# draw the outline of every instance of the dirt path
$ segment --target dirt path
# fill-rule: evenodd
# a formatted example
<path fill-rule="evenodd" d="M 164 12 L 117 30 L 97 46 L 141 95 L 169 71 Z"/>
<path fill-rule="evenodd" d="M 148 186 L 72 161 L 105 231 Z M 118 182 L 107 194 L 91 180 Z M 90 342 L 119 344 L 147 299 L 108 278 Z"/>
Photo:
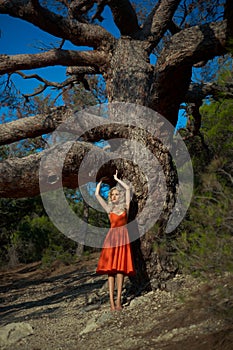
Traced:
<path fill-rule="evenodd" d="M 10 272 L 1 273 L 0 302 L 1 300 L 0 314 L 1 326 L 16 322 L 25 322 L 33 326 L 33 333 L 14 344 L 3 347 L 1 349 L 18 350 L 64 350 L 101 349 L 105 350 L 126 349 L 139 350 L 143 349 L 190 350 L 233 350 L 233 328 L 232 324 L 233 310 L 232 288 L 233 276 L 229 274 L 222 276 L 214 276 L 207 283 L 191 277 L 179 275 L 167 285 L 168 291 L 157 290 L 133 299 L 125 297 L 125 306 L 122 312 L 109 312 L 106 276 L 96 276 L 95 269 L 98 255 L 92 255 L 90 259 L 86 258 L 72 266 L 54 265 L 52 269 L 44 270 L 40 269 L 38 264 L 23 266 Z"/>

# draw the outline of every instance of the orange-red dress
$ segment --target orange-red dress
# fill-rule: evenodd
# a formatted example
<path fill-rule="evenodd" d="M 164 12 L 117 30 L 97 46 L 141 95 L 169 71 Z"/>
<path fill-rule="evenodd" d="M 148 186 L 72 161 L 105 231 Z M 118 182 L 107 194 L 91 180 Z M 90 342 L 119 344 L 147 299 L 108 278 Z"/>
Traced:
<path fill-rule="evenodd" d="M 120 272 L 126 275 L 134 275 L 135 271 L 133 263 L 128 231 L 126 226 L 127 222 L 127 214 L 125 210 L 122 214 L 118 215 L 112 212 L 109 215 L 111 226 L 109 230 L 105 239 L 99 260 L 96 272 L 102 274 L 114 274 Z"/>

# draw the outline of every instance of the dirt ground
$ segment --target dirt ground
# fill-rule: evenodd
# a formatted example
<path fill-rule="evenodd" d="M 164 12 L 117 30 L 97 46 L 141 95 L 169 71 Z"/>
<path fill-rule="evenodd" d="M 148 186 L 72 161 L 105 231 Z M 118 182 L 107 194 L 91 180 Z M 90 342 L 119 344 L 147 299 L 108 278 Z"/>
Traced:
<path fill-rule="evenodd" d="M 139 350 L 143 349 L 170 350 L 233 350 L 233 274 L 226 273 L 216 276 L 210 276 L 208 280 L 203 280 L 189 276 L 178 275 L 167 284 L 167 290 L 157 290 L 135 297 L 127 294 L 127 278 L 125 281 L 123 310 L 111 312 L 108 301 L 107 277 L 94 274 L 99 254 L 94 254 L 89 257 L 84 257 L 73 265 L 65 266 L 56 262 L 52 267 L 42 269 L 40 263 L 21 266 L 10 271 L 2 271 L 0 275 L 0 327 L 13 323 L 25 322 L 32 326 L 33 334 L 20 338 L 16 344 L 4 345 L 1 349 L 18 350 L 61 350 L 104 349 L 104 350 L 127 349 Z"/>

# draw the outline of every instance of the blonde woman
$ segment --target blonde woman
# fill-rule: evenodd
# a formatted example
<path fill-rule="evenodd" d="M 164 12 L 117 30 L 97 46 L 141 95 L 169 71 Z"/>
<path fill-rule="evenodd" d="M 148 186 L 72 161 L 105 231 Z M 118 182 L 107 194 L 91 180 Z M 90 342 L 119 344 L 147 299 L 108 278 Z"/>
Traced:
<path fill-rule="evenodd" d="M 114 176 L 114 178 L 120 186 L 116 186 L 109 191 L 109 199 L 107 203 L 100 194 L 100 189 L 103 179 L 97 184 L 95 195 L 97 199 L 105 211 L 108 213 L 111 226 L 105 239 L 99 260 L 96 272 L 102 274 L 108 274 L 109 293 L 111 310 L 122 310 L 121 298 L 124 279 L 124 275 L 134 275 L 135 271 L 133 263 L 132 256 L 127 227 L 127 219 L 130 203 L 130 187 L 117 177 L 117 170 Z M 115 305 L 114 296 L 115 279 L 117 283 L 117 299 Z M 123 190 L 119 187 L 123 187 Z"/>

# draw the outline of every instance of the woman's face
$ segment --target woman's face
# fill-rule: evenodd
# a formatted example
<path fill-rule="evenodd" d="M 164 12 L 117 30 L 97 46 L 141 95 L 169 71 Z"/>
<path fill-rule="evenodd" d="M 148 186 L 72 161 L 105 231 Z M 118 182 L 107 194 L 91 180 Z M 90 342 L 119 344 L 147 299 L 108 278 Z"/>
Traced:
<path fill-rule="evenodd" d="M 112 202 L 114 203 L 118 203 L 119 201 L 119 191 L 115 189 L 113 191 L 112 189 L 111 196 L 110 197 Z"/>

